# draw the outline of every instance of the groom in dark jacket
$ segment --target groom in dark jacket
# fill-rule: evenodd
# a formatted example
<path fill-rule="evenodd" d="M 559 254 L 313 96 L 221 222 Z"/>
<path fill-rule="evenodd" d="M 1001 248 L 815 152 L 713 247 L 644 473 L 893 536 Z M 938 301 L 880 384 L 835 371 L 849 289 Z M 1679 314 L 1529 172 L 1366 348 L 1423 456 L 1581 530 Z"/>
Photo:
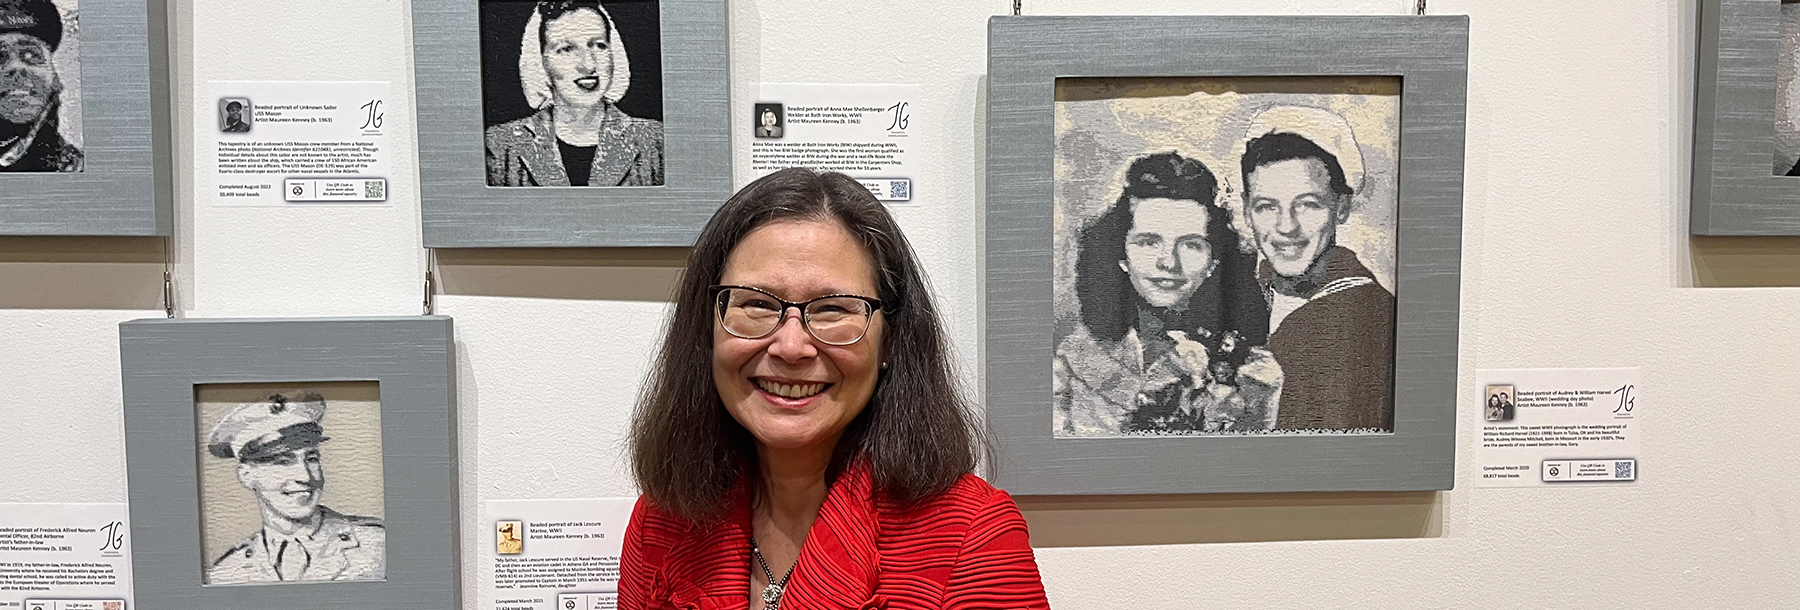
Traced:
<path fill-rule="evenodd" d="M 1271 307 L 1269 349 L 1284 372 L 1275 428 L 1280 429 L 1393 430 L 1393 399 L 1394 299 L 1350 249 L 1334 244 L 1338 226 L 1347 220 L 1354 191 L 1350 176 L 1361 183 L 1361 158 L 1345 120 L 1322 109 L 1289 107 L 1270 109 L 1255 121 L 1241 161 L 1246 212 L 1260 255 L 1259 278 Z"/>

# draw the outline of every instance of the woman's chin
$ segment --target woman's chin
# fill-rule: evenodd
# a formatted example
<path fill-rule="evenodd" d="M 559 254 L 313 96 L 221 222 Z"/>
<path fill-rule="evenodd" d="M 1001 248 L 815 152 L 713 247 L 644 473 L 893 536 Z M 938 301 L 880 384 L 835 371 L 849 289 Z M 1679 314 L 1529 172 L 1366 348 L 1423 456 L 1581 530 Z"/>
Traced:
<path fill-rule="evenodd" d="M 561 107 L 573 109 L 599 107 L 604 103 L 604 99 L 599 90 L 591 92 L 583 91 L 573 85 L 566 85 L 568 90 L 559 91 L 556 97 L 557 103 Z"/>
<path fill-rule="evenodd" d="M 796 451 L 809 449 L 834 442 L 831 436 L 822 430 L 809 426 L 804 427 L 782 426 L 769 426 L 762 430 L 757 431 L 753 434 L 765 449 L 779 451 Z"/>
<path fill-rule="evenodd" d="M 1163 293 L 1146 294 L 1140 293 L 1140 295 L 1148 305 L 1161 309 L 1167 309 L 1176 305 L 1176 304 L 1184 302 L 1183 295 Z"/>

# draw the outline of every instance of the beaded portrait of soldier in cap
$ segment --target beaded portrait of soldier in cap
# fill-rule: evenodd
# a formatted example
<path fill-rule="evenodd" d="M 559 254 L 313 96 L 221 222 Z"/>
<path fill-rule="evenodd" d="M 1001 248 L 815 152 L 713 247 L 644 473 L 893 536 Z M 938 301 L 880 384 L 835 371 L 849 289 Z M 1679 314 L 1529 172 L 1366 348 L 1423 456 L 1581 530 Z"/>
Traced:
<path fill-rule="evenodd" d="M 297 388 L 256 385 L 199 385 L 196 394 L 200 464 L 203 582 L 208 585 L 325 581 L 385 580 L 386 573 L 384 507 L 379 390 L 375 383 L 322 383 Z"/>
<path fill-rule="evenodd" d="M 0 99 L 0 172 L 79 172 L 83 170 L 81 95 L 81 72 L 79 58 L 77 0 L 0 0 Z"/>
<path fill-rule="evenodd" d="M 1168 435 L 1385 433 L 1393 431 L 1394 302 L 1401 81 L 1391 77 L 1067 78 L 1056 81 L 1053 238 L 1054 409 L 1049 418 L 1056 438 Z"/>

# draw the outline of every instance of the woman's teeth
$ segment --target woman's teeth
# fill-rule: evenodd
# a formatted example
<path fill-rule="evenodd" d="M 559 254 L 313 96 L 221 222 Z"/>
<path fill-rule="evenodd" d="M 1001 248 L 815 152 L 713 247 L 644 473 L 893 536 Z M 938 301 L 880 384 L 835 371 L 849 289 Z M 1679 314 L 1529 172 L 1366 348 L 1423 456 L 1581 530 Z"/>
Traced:
<path fill-rule="evenodd" d="M 755 380 L 758 387 L 768 393 L 788 398 L 805 398 L 822 392 L 827 384 L 783 384 L 758 379 L 760 380 Z"/>

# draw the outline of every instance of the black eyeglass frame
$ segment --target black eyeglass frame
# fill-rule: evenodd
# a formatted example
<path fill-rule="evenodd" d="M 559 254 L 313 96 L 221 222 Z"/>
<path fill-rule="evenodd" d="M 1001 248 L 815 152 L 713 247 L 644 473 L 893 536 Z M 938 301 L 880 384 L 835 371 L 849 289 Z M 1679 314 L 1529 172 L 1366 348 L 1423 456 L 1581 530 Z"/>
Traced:
<path fill-rule="evenodd" d="M 851 294 L 832 294 L 822 296 L 802 302 L 788 301 L 759 288 L 736 285 L 712 285 L 707 289 L 714 304 L 715 318 L 728 333 L 739 338 L 752 339 L 761 339 L 769 336 L 784 326 L 789 308 L 798 308 L 801 315 L 802 326 L 812 338 L 828 345 L 843 346 L 855 344 L 865 336 L 869 327 L 868 322 L 877 311 L 891 313 L 880 299 Z M 719 295 L 724 291 L 733 289 L 750 290 L 767 296 L 781 305 L 780 314 L 776 323 L 768 332 L 758 336 L 744 336 L 732 331 L 723 324 L 724 309 L 725 305 L 719 301 Z M 811 328 L 807 307 L 814 302 L 836 298 L 851 298 L 863 301 L 871 306 L 865 315 L 865 323 L 862 333 L 855 339 L 846 343 L 834 343 L 818 337 Z"/>

